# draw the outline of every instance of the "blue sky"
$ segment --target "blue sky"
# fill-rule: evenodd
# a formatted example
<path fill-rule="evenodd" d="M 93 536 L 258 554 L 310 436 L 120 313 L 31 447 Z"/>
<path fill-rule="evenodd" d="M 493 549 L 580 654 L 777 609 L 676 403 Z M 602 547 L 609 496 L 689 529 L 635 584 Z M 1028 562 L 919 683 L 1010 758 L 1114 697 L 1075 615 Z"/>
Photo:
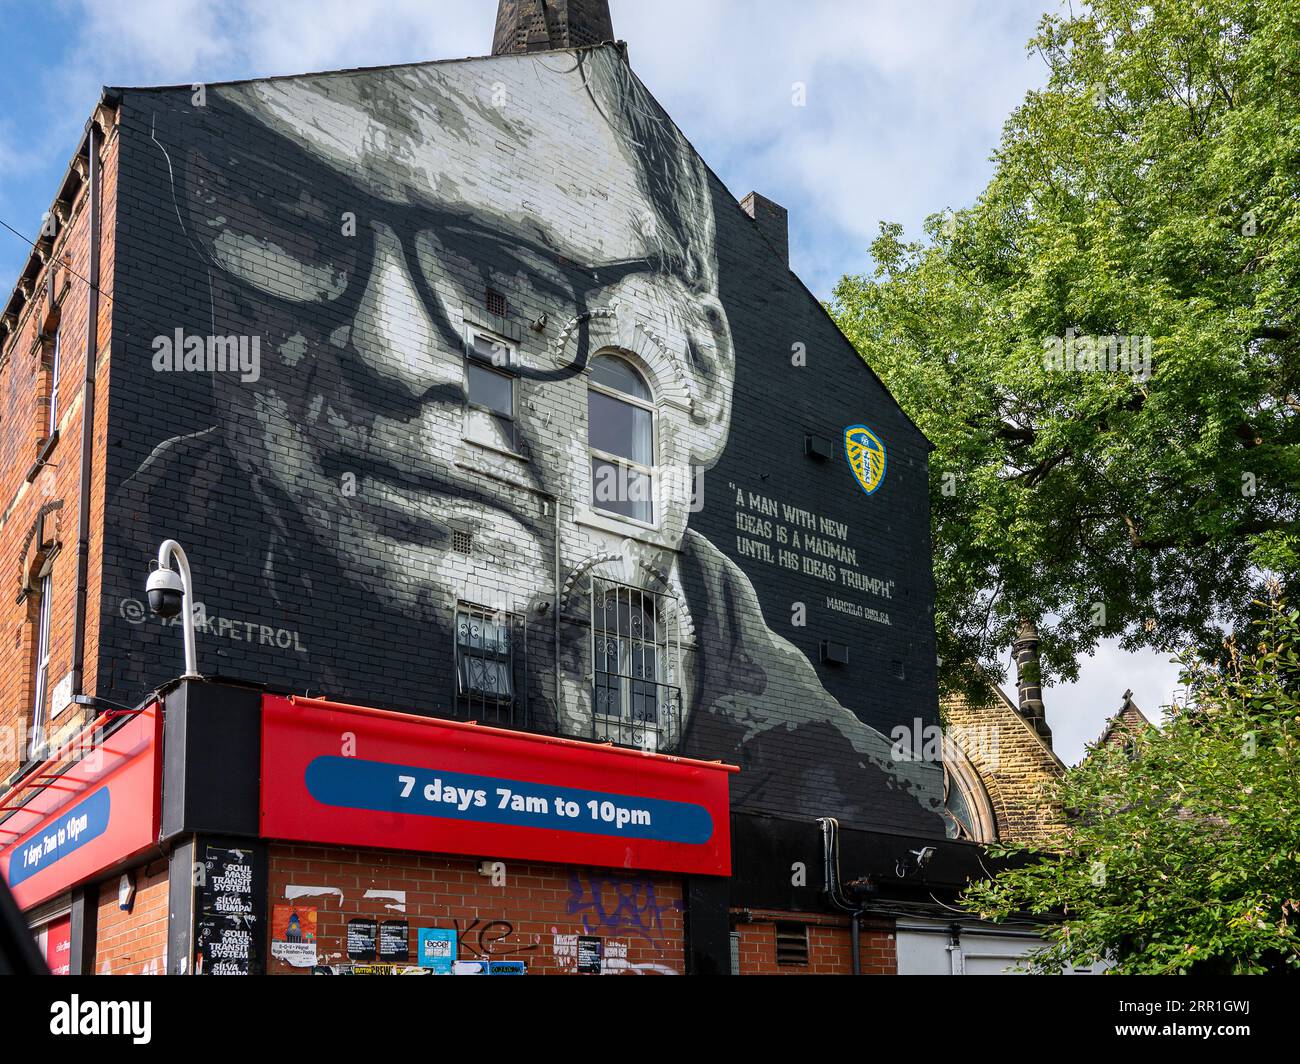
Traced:
<path fill-rule="evenodd" d="M 628 42 L 631 64 L 738 198 L 754 188 L 790 209 L 792 266 L 823 299 L 841 274 L 868 269 L 867 247 L 882 220 L 899 221 L 914 235 L 927 214 L 970 204 L 986 183 L 1003 121 L 1027 91 L 1044 83 L 1043 63 L 1025 49 L 1039 19 L 1054 0 L 800 0 L 611 0 L 615 31 Z M 31 237 L 39 227 L 102 85 L 178 84 L 485 54 L 490 50 L 495 0 L 112 0 L 0 1 L 0 219 Z M 1045 693 L 1060 756 L 1074 762 L 1131 686 L 1140 706 L 1152 713 L 1171 696 L 1177 671 L 1159 655 L 1129 655 L 1105 645 L 1083 668 L 1081 683 Z M 26 259 L 27 246 L 0 229 L 0 286 L 6 295 Z M 796 83 L 805 87 L 806 107 L 793 104 Z"/>

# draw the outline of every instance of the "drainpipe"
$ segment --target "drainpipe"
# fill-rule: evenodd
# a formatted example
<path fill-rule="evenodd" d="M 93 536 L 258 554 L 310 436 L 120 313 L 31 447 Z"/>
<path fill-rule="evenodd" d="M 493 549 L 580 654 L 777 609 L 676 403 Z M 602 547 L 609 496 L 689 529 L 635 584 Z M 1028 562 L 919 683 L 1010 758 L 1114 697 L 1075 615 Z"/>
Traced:
<path fill-rule="evenodd" d="M 84 675 L 88 574 L 93 437 L 95 416 L 95 376 L 98 330 L 100 262 L 100 168 L 98 156 L 98 128 L 93 115 L 87 126 L 89 223 L 89 250 L 87 319 L 80 461 L 80 491 L 78 507 L 78 528 L 73 653 L 70 675 L 73 696 L 84 695 Z"/>
<path fill-rule="evenodd" d="M 822 829 L 823 845 L 823 868 L 825 891 L 829 899 L 836 908 L 850 913 L 852 974 L 856 976 L 861 974 L 860 946 L 859 941 L 861 918 L 865 910 L 861 906 L 850 903 L 842 894 L 839 882 L 838 859 L 838 822 L 835 818 L 826 817 L 817 819 Z"/>

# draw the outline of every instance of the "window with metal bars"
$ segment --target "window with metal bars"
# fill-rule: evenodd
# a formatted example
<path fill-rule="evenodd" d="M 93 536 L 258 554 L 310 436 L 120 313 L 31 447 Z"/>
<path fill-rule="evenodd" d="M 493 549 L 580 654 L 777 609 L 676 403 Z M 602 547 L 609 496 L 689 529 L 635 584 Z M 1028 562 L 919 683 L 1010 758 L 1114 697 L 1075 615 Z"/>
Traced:
<path fill-rule="evenodd" d="M 649 751 L 666 752 L 676 749 L 681 733 L 680 640 L 668 597 L 647 590 L 593 578 L 591 588 L 593 675 L 593 730 L 594 738 Z"/>
<path fill-rule="evenodd" d="M 776 957 L 778 965 L 806 966 L 809 962 L 809 951 L 808 930 L 806 925 L 797 923 L 777 923 L 775 927 L 776 943 Z"/>
<path fill-rule="evenodd" d="M 455 645 L 456 667 L 456 703 L 459 716 L 488 723 L 511 725 L 521 722 L 520 698 L 518 693 L 517 672 L 527 667 L 523 660 L 526 643 L 523 618 L 513 614 L 463 604 L 457 607 Z"/>

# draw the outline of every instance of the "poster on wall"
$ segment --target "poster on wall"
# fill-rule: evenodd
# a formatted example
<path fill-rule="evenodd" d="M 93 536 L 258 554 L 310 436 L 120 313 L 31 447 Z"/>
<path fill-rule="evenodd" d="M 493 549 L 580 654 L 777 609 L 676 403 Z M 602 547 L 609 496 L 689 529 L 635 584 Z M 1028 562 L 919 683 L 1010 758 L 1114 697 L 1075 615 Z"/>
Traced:
<path fill-rule="evenodd" d="M 577 942 L 577 968 L 579 973 L 590 974 L 600 974 L 602 969 L 603 943 L 601 937 L 589 936 L 579 936 Z"/>
<path fill-rule="evenodd" d="M 457 933 L 454 929 L 420 928 L 418 932 L 418 962 L 421 967 L 430 969 L 436 974 L 450 975 L 457 955 Z"/>
<path fill-rule="evenodd" d="M 195 942 L 195 969 L 198 974 L 227 975 L 255 974 L 257 970 L 257 943 L 260 931 L 254 891 L 255 868 L 253 850 L 205 845 L 201 880 L 196 901 Z"/>
<path fill-rule="evenodd" d="M 275 905 L 272 916 L 272 934 L 271 953 L 273 957 L 297 968 L 313 968 L 317 962 L 316 932 L 317 924 L 317 908 L 313 906 Z"/>
<path fill-rule="evenodd" d="M 71 942 L 71 917 L 67 915 L 48 922 L 41 934 L 46 962 L 52 975 L 66 975 L 70 974 Z"/>
<path fill-rule="evenodd" d="M 355 918 L 348 921 L 346 932 L 346 945 L 349 958 L 355 961 L 374 961 L 377 956 L 377 936 L 378 932 L 377 921 L 373 918 Z"/>
<path fill-rule="evenodd" d="M 405 920 L 384 920 L 380 926 L 379 933 L 379 960 L 386 962 L 409 961 L 409 923 Z"/>

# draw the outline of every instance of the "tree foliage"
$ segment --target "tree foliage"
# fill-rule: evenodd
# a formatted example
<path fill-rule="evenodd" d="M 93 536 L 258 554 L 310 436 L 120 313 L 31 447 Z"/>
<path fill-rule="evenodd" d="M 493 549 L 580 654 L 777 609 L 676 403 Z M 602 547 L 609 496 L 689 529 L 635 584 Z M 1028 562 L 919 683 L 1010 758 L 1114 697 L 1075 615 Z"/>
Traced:
<path fill-rule="evenodd" d="M 1117 972 L 1131 974 L 1241 974 L 1300 970 L 1300 677 L 1300 612 L 1270 603 L 1252 629 L 1253 646 L 1233 650 L 1225 664 L 1194 663 L 1188 675 L 1195 698 L 1191 704 L 1174 708 L 1165 727 L 1137 734 L 1131 748 L 1098 746 L 1081 765 L 1068 771 L 1052 797 L 1072 814 L 1068 828 L 1046 848 L 1046 857 L 968 887 L 964 902 L 987 917 L 1000 920 L 1017 913 L 1063 915 L 1063 921 L 1046 929 L 1050 946 L 1035 957 L 1034 966 L 1049 971 L 1110 956 Z M 993 846 L 992 853 L 1006 855 L 1015 848 Z"/>
<path fill-rule="evenodd" d="M 907 243 L 899 225 L 885 224 L 872 247 L 875 273 L 841 280 L 831 308 L 841 327 L 936 446 L 931 463 L 940 646 L 945 687 L 975 687 L 977 661 L 995 672 L 1022 615 L 1041 621 L 1045 680 L 1077 677 L 1076 659 L 1112 635 L 1126 648 L 1220 645 L 1223 628 L 1240 629 L 1269 573 L 1291 582 L 1300 568 L 1300 343 L 1297 337 L 1300 264 L 1300 8 L 1291 0 L 1206 0 L 1200 3 L 1099 0 L 1081 12 L 1045 17 L 1033 43 L 1050 68 L 1046 88 L 1031 93 L 1006 123 L 991 181 L 972 208 L 928 219 L 925 239 Z M 1129 361 L 1113 371 L 1087 371 L 1089 360 L 1116 361 L 1105 344 L 1130 336 Z M 1047 367 L 1068 341 L 1078 372 Z M 1150 377 L 1139 364 L 1145 338 L 1150 338 Z"/>

